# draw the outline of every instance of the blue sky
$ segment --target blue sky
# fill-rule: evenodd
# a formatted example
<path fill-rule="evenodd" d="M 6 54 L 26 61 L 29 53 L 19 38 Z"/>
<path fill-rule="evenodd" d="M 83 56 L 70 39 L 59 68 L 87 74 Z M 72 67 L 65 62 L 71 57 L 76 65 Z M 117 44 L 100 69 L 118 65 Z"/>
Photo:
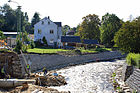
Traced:
<path fill-rule="evenodd" d="M 77 26 L 81 21 L 82 23 L 82 17 L 83 17 L 89 14 L 94 14 L 98 15 L 100 19 L 107 12 L 116 14 L 119 18 L 124 20 L 124 21 L 128 20 L 130 15 L 132 14 L 134 18 L 135 17 L 140 16 L 140 0 L 12 0 L 18 2 L 22 7 L 22 11 L 27 12 L 31 21 L 32 15 L 33 17 L 34 12 L 38 12 L 40 13 L 40 17 L 43 18 L 46 16 L 50 16 L 50 19 L 53 21 L 61 21 L 62 23 L 62 25 L 71 25 L 69 26 L 74 27 Z M 7 3 L 14 9 L 18 8 L 17 7 L 17 4 L 13 3 L 8 3 L 8 0 L 0 0 L 0 5 Z"/>

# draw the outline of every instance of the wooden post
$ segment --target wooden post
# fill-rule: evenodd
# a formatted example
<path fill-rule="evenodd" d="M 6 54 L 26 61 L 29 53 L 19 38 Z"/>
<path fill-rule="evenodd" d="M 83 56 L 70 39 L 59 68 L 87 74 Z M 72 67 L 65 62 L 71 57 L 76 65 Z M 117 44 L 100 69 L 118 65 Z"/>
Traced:
<path fill-rule="evenodd" d="M 63 42 L 63 49 L 65 46 L 65 42 Z"/>

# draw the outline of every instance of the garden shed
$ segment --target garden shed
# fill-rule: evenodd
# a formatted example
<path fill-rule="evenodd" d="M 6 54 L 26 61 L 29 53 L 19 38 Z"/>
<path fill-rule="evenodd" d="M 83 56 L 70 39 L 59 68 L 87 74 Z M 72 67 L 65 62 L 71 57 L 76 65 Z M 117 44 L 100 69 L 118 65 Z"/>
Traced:
<path fill-rule="evenodd" d="M 83 39 L 83 43 L 85 48 L 86 48 L 86 50 L 88 45 L 92 46 L 96 46 L 99 45 L 98 41 L 97 40 L 93 40 Z"/>
<path fill-rule="evenodd" d="M 77 44 L 81 43 L 81 41 L 80 36 L 61 36 L 61 41 L 63 44 L 63 48 L 72 48 L 77 47 Z"/>

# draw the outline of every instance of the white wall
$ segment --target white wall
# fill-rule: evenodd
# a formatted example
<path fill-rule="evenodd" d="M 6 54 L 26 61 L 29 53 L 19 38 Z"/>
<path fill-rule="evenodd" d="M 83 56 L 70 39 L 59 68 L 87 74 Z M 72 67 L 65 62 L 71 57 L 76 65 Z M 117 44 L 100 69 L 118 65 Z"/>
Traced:
<path fill-rule="evenodd" d="M 59 27 L 49 19 L 47 18 L 42 19 L 41 21 L 34 25 L 34 41 L 37 41 L 39 39 L 43 40 L 41 39 L 44 37 L 44 35 L 47 41 L 48 45 L 55 45 L 49 42 L 51 41 L 49 40 L 53 39 L 55 43 L 56 42 L 60 41 L 62 40 L 58 40 L 58 35 L 59 33 L 59 38 L 61 38 L 62 34 L 61 27 Z M 50 30 L 53 30 L 54 33 L 52 34 L 50 34 Z M 38 33 L 38 29 L 42 30 L 41 31 L 41 34 Z M 44 21 L 44 24 L 42 24 L 42 21 Z M 50 24 L 47 23 L 50 22 Z"/>

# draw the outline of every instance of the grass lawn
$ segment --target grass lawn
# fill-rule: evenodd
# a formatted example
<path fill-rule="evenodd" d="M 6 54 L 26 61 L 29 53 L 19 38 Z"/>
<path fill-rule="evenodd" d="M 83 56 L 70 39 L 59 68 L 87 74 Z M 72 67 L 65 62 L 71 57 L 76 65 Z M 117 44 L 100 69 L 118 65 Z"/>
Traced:
<path fill-rule="evenodd" d="M 59 51 L 68 51 L 70 50 L 60 49 L 45 49 L 39 48 L 35 48 L 33 49 L 28 49 L 27 52 L 31 53 L 29 52 L 36 53 L 50 53 L 48 54 L 53 53 L 57 53 Z"/>
<path fill-rule="evenodd" d="M 84 53 L 97 53 L 98 51 L 93 50 L 95 49 L 89 49 L 91 50 L 87 49 L 88 50 L 81 49 L 81 52 Z"/>
<path fill-rule="evenodd" d="M 27 52 L 30 53 L 49 53 L 47 54 L 56 53 L 62 51 L 70 51 L 72 50 L 58 49 L 47 49 L 43 48 L 45 49 L 41 48 L 35 48 L 33 49 L 28 49 Z M 107 51 L 111 51 L 111 48 L 98 48 L 96 49 L 90 49 L 84 50 L 86 49 L 81 49 L 79 50 L 83 53 L 81 54 L 88 53 L 94 53 Z"/>

